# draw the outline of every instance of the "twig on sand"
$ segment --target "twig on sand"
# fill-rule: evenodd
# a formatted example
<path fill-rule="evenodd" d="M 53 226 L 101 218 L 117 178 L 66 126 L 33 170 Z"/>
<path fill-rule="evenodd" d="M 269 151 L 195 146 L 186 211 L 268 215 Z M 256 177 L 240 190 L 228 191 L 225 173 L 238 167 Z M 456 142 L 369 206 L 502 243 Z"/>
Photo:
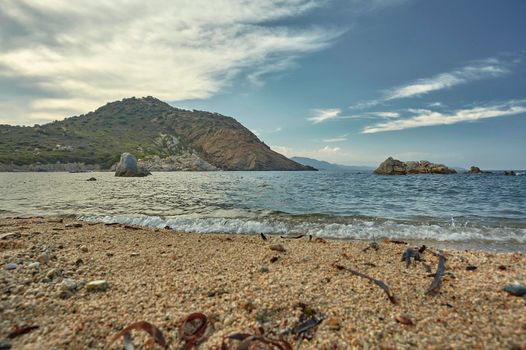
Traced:
<path fill-rule="evenodd" d="M 9 333 L 7 337 L 10 339 L 13 339 L 21 335 L 28 333 L 33 330 L 36 329 L 40 328 L 39 327 L 38 325 L 27 325 L 29 326 L 18 327 L 14 329 L 11 333 Z"/>
<path fill-rule="evenodd" d="M 262 233 L 260 233 L 260 237 L 264 240 L 266 241 L 267 239 L 267 237 Z"/>
<path fill-rule="evenodd" d="M 437 254 L 439 259 L 437 268 L 434 279 L 431 285 L 427 291 L 426 290 L 426 294 L 431 295 L 436 294 L 440 288 L 441 282 L 442 277 L 444 272 L 446 259 L 444 255 L 441 251 L 438 251 Z"/>
<path fill-rule="evenodd" d="M 126 327 L 115 335 L 111 340 L 110 345 L 118 339 L 118 338 L 123 337 L 124 345 L 125 350 L 134 350 L 133 339 L 130 333 L 131 330 L 138 329 L 142 330 L 148 333 L 152 338 L 149 343 L 151 348 L 153 348 L 153 344 L 154 342 L 165 348 L 168 347 L 162 333 L 158 328 L 151 324 L 147 322 L 143 321 L 139 321 L 131 324 Z"/>
<path fill-rule="evenodd" d="M 358 271 L 345 267 L 337 263 L 333 263 L 333 266 L 340 270 L 345 270 L 351 273 L 352 274 L 369 280 L 378 286 L 385 292 L 388 297 L 389 301 L 393 304 L 398 304 L 398 301 L 394 295 L 391 291 L 389 286 L 384 282 L 380 280 L 376 279 Z"/>

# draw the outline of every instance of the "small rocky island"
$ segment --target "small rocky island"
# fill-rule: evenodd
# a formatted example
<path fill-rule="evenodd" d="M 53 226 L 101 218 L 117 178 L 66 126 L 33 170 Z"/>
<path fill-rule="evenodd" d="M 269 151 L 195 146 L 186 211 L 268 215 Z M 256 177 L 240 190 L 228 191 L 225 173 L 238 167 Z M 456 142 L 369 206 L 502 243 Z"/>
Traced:
<path fill-rule="evenodd" d="M 409 161 L 405 162 L 388 157 L 384 162 L 382 162 L 374 172 L 375 174 L 382 175 L 396 175 L 419 174 L 453 174 L 457 173 L 455 169 L 450 168 L 442 164 L 436 164 L 425 160 L 417 161 Z"/>

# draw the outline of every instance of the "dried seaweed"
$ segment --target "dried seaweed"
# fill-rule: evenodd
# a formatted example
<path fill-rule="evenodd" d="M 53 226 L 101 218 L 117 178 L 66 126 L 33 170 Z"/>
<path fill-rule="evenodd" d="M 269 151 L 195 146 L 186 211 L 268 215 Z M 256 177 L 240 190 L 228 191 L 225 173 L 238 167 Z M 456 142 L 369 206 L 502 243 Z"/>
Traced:
<path fill-rule="evenodd" d="M 282 339 L 273 339 L 265 337 L 261 335 L 252 335 L 240 333 L 237 333 L 226 337 L 232 340 L 237 340 L 241 341 L 235 349 L 239 350 L 260 349 L 276 350 L 274 349 L 283 350 L 292 350 L 292 346 L 286 340 Z M 227 350 L 230 348 L 223 342 L 221 349 Z"/>
<path fill-rule="evenodd" d="M 133 339 L 130 333 L 131 330 L 142 330 L 148 333 L 154 341 L 150 343 L 152 347 L 154 342 L 165 348 L 167 347 L 166 342 L 162 333 L 158 328 L 151 324 L 145 321 L 140 321 L 131 324 L 126 327 L 115 335 L 112 339 L 110 343 L 111 344 L 119 338 L 123 336 L 124 348 L 127 350 L 134 350 Z"/>
<path fill-rule="evenodd" d="M 432 273 L 432 268 L 426 263 L 422 261 L 421 263 L 427 273 Z"/>
<path fill-rule="evenodd" d="M 299 239 L 305 236 L 302 234 L 295 236 L 280 236 L 280 238 L 285 239 Z"/>
<path fill-rule="evenodd" d="M 340 270 L 345 270 L 351 273 L 352 274 L 369 280 L 381 288 L 386 294 L 389 300 L 392 304 L 398 304 L 398 301 L 390 289 L 390 288 L 386 283 L 382 281 L 369 276 L 360 272 L 343 266 L 338 264 L 339 263 L 334 263 L 333 266 Z"/>
<path fill-rule="evenodd" d="M 411 263 L 411 259 L 413 259 L 414 262 L 419 261 L 421 261 L 421 259 L 419 251 L 411 247 L 409 247 L 404 251 L 401 262 L 406 262 L 406 267 L 409 267 Z"/>
<path fill-rule="evenodd" d="M 404 241 L 396 240 L 389 240 L 389 243 L 397 244 L 402 245 L 407 245 L 408 243 Z"/>
<path fill-rule="evenodd" d="M 191 349 L 200 341 L 204 334 L 208 326 L 208 320 L 207 316 L 199 312 L 194 313 L 190 314 L 184 319 L 179 327 L 179 337 L 186 342 L 185 343 L 181 350 L 187 350 Z"/>
<path fill-rule="evenodd" d="M 320 318 L 314 317 L 302 323 L 301 323 L 294 327 L 291 331 L 291 333 L 296 334 L 301 334 L 306 332 L 310 330 L 315 327 L 323 321 L 323 318 Z"/>
<path fill-rule="evenodd" d="M 414 325 L 413 321 L 408 317 L 403 315 L 397 315 L 396 317 L 395 315 L 395 320 L 399 323 L 405 325 Z"/>
<path fill-rule="evenodd" d="M 380 250 L 379 249 L 379 246 L 377 242 L 375 241 L 374 241 L 370 243 L 367 247 L 362 250 L 363 252 L 367 252 L 368 250 L 372 249 L 376 251 Z"/>
<path fill-rule="evenodd" d="M 267 237 L 262 233 L 260 233 L 261 238 L 266 241 L 267 239 Z"/>
<path fill-rule="evenodd" d="M 123 228 L 125 229 L 136 230 L 140 230 L 140 228 L 135 226 L 128 225 L 124 225 Z"/>
<path fill-rule="evenodd" d="M 27 325 L 29 326 L 17 327 L 10 333 L 9 333 L 7 337 L 10 339 L 13 339 L 24 334 L 28 333 L 33 330 L 36 329 L 40 328 L 39 327 L 38 325 Z"/>
<path fill-rule="evenodd" d="M 292 350 L 292 346 L 285 340 L 280 339 L 276 340 L 268 338 L 261 336 L 253 336 L 248 338 L 247 338 L 240 343 L 237 350 L 247 350 L 251 348 L 251 345 L 256 342 L 259 342 L 266 345 L 268 349 L 291 350 Z"/>
<path fill-rule="evenodd" d="M 434 279 L 431 285 L 427 291 L 426 290 L 426 294 L 435 294 L 439 289 L 441 284 L 441 280 L 444 272 L 446 259 L 442 252 L 440 250 L 437 254 L 439 259 L 437 268 Z"/>

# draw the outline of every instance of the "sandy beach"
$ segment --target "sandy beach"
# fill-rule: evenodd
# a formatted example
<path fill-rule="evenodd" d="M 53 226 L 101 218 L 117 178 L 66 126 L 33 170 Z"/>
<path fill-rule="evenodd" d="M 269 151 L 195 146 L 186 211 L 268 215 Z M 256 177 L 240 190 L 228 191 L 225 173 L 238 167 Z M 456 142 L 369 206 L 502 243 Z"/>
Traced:
<path fill-rule="evenodd" d="M 515 281 L 526 284 L 526 256 L 521 253 L 499 253 L 476 251 L 444 251 L 446 262 L 440 288 L 435 295 L 425 294 L 433 280 L 438 261 L 434 248 L 428 247 L 420 255 L 433 272 L 429 273 L 422 262 L 412 262 L 408 268 L 400 259 L 409 245 L 378 238 L 378 250 L 367 249 L 369 242 L 323 240 L 314 238 L 284 239 L 269 234 L 266 241 L 258 235 L 184 234 L 167 229 L 158 230 L 117 225 L 96 224 L 66 219 L 62 222 L 48 218 L 0 219 L 0 285 L 2 289 L 0 308 L 0 343 L 7 349 L 41 349 L 122 348 L 122 337 L 109 346 L 113 336 L 129 324 L 138 321 L 148 321 L 162 331 L 169 349 L 180 349 L 183 343 L 178 335 L 178 327 L 188 314 L 199 311 L 208 317 L 209 325 L 197 348 L 206 349 L 220 346 L 224 337 L 239 332 L 253 334 L 262 331 L 267 338 L 277 339 L 282 335 L 294 347 L 298 346 L 300 336 L 291 331 L 306 314 L 322 321 L 309 331 L 299 345 L 301 349 L 404 348 L 442 349 L 447 348 L 495 349 L 526 349 L 526 300 L 503 291 L 504 286 Z M 385 282 L 398 302 L 391 303 L 382 289 L 368 280 L 335 266 L 349 268 Z M 133 331 L 134 344 L 142 349 L 147 338 L 144 332 Z M 14 329 L 26 326 L 39 326 L 25 334 L 9 338 Z M 86 287 L 94 280 L 106 280 L 100 291 Z M 234 350 L 239 342 L 229 341 Z"/>

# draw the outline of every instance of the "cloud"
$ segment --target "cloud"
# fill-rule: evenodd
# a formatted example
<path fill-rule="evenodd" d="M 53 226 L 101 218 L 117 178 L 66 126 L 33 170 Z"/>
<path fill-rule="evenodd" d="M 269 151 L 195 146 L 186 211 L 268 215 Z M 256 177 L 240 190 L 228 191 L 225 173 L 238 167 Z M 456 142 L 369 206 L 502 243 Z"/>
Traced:
<path fill-rule="evenodd" d="M 269 147 L 271 148 L 271 149 L 287 157 L 291 157 L 295 155 L 295 151 L 291 148 L 286 146 L 274 145 Z"/>
<path fill-rule="evenodd" d="M 347 135 L 341 135 L 333 138 L 325 139 L 322 141 L 328 143 L 333 143 L 347 141 L 348 139 Z"/>
<path fill-rule="evenodd" d="M 276 128 L 268 130 L 262 129 L 250 129 L 251 132 L 255 135 L 259 137 L 265 134 L 270 134 L 277 133 L 282 131 L 282 127 L 276 127 Z"/>
<path fill-rule="evenodd" d="M 427 106 L 432 107 L 443 107 L 443 103 L 439 102 L 434 102 L 432 103 L 431 103 Z"/>
<path fill-rule="evenodd" d="M 368 114 L 374 115 L 379 117 L 388 119 L 391 118 L 396 118 L 400 117 L 400 113 L 396 112 L 372 112 Z"/>
<path fill-rule="evenodd" d="M 338 117 L 340 115 L 341 111 L 340 109 L 335 108 L 333 109 L 317 109 L 313 110 L 313 114 L 315 114 L 311 117 L 307 119 L 315 124 L 318 124 L 328 120 L 334 119 Z"/>
<path fill-rule="evenodd" d="M 288 157 L 299 156 L 312 158 L 325 160 L 330 159 L 334 160 L 346 155 L 339 147 L 331 147 L 327 145 L 319 149 L 311 150 L 299 150 L 286 146 L 273 145 L 271 148 L 273 150 Z"/>
<path fill-rule="evenodd" d="M 461 109 L 448 114 L 424 109 L 414 109 L 409 111 L 415 115 L 407 119 L 398 119 L 365 127 L 361 133 L 375 133 L 421 127 L 439 125 L 449 125 L 464 122 L 476 121 L 483 119 L 508 116 L 526 113 L 526 100 L 519 101 L 509 101 L 505 103 L 490 106 L 476 107 L 465 109 Z"/>
<path fill-rule="evenodd" d="M 94 0 L 82 3 L 66 0 L 3 0 L 0 15 L 0 87 L 14 81 L 24 82 L 10 101 L 14 105 L 27 107 L 17 109 L 16 119 L 21 123 L 27 123 L 43 114 L 60 119 L 66 113 L 71 114 L 90 111 L 110 100 L 117 100 L 124 97 L 153 95 L 167 101 L 209 98 L 230 85 L 234 78 L 241 76 L 256 84 L 262 84 L 266 75 L 294 67 L 301 56 L 327 48 L 343 33 L 342 29 L 314 26 L 307 27 L 289 24 L 276 24 L 282 19 L 297 17 L 325 5 L 325 1 L 301 0 L 268 0 L 264 1 L 224 0 L 211 1 L 201 0 L 153 0 L 145 2 L 138 0 Z"/>
<path fill-rule="evenodd" d="M 393 88 L 384 93 L 383 97 L 367 101 L 362 101 L 350 106 L 350 109 L 364 109 L 374 107 L 389 101 L 421 96 L 433 92 L 446 89 L 480 80 L 500 77 L 510 73 L 510 66 L 516 63 L 513 61 L 507 61 L 495 58 L 487 58 L 489 59 L 479 60 L 453 71 L 442 73 L 429 78 L 420 79 L 410 83 Z"/>
<path fill-rule="evenodd" d="M 421 79 L 409 84 L 395 88 L 388 93 L 384 100 L 389 100 L 405 98 L 417 96 L 467 83 L 478 80 L 498 77 L 502 76 L 510 72 L 505 63 L 495 59 L 489 59 L 470 65 L 468 65 L 460 69 L 450 72 L 439 74 L 433 77 L 425 79 Z"/>

